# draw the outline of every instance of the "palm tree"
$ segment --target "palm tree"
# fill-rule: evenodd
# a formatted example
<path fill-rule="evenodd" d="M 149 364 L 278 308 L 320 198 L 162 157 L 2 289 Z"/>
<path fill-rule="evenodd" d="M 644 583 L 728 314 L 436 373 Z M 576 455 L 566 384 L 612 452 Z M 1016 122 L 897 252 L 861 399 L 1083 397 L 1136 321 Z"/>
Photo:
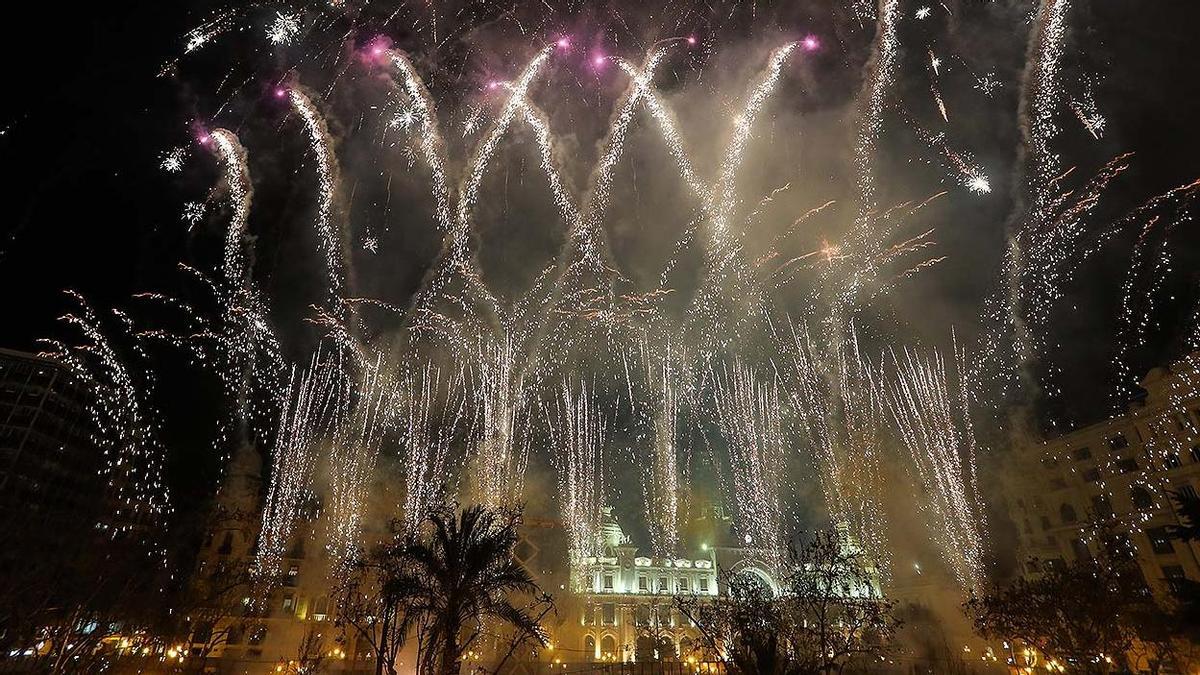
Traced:
<path fill-rule="evenodd" d="M 421 672 L 443 675 L 458 675 L 464 655 L 471 648 L 487 626 L 506 626 L 521 635 L 545 645 L 547 637 L 537 618 L 526 607 L 512 603 L 513 596 L 537 597 L 540 590 L 527 571 L 514 557 L 521 517 L 520 511 L 513 509 L 491 509 L 478 505 L 464 508 L 457 515 L 448 507 L 436 510 L 429 515 L 419 532 L 400 537 L 384 552 L 400 564 L 393 567 L 398 573 L 384 584 L 403 596 L 402 604 L 407 617 L 416 628 Z M 546 602 L 544 597 L 533 604 Z"/>

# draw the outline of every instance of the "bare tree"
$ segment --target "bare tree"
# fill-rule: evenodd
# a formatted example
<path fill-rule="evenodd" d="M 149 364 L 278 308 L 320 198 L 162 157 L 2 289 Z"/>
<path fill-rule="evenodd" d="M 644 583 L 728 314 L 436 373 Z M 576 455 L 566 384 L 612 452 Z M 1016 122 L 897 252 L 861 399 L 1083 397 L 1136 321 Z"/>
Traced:
<path fill-rule="evenodd" d="M 877 657 L 887 650 L 900 624 L 894 613 L 895 601 L 883 597 L 878 590 L 875 575 L 859 550 L 834 531 L 819 532 L 809 543 L 791 555 L 793 569 L 786 579 L 786 594 L 800 620 L 792 642 L 794 652 L 815 663 L 817 671 L 827 674 L 835 672 L 841 673 L 850 662 Z"/>
<path fill-rule="evenodd" d="M 1065 564 L 1030 564 L 1040 570 L 1036 577 L 1020 577 L 1008 585 L 968 599 L 963 605 L 977 632 L 984 637 L 1023 643 L 1070 670 L 1083 673 L 1106 673 L 1122 665 L 1120 661 L 1130 650 L 1139 632 L 1136 614 L 1157 611 L 1138 567 L 1128 548 L 1102 524 L 1097 524 L 1101 542 L 1095 556 Z M 1150 639 L 1153 627 L 1146 621 L 1141 626 L 1145 635 Z"/>
<path fill-rule="evenodd" d="M 876 589 L 874 576 L 857 551 L 849 546 L 834 532 L 818 533 L 808 545 L 792 553 L 790 567 L 778 593 L 750 574 L 720 574 L 723 593 L 714 599 L 695 597 L 676 597 L 676 607 L 699 629 L 705 658 L 723 660 L 738 672 L 784 675 L 841 672 L 854 661 L 872 661 L 888 651 L 900 622 L 894 615 L 894 601 L 882 597 Z"/>
<path fill-rule="evenodd" d="M 275 671 L 288 675 L 318 675 L 325 671 L 327 665 L 324 639 L 321 633 L 314 627 L 306 631 L 297 648 L 296 659 L 281 661 Z"/>

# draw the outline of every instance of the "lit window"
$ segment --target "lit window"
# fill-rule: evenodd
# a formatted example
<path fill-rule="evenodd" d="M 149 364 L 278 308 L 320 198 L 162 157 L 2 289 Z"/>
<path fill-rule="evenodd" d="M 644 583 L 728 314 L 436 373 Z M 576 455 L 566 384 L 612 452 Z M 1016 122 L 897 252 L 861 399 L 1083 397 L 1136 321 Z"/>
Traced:
<path fill-rule="evenodd" d="M 1174 554 L 1174 547 L 1166 527 L 1151 528 L 1146 531 L 1151 544 L 1152 551 L 1157 554 Z"/>
<path fill-rule="evenodd" d="M 1185 578 L 1184 572 L 1182 567 L 1178 565 L 1168 565 L 1162 567 L 1164 578 L 1172 580 L 1181 579 Z"/>
<path fill-rule="evenodd" d="M 295 607 L 295 599 L 293 595 L 289 594 L 284 596 L 282 608 L 285 613 L 289 613 L 294 611 Z"/>

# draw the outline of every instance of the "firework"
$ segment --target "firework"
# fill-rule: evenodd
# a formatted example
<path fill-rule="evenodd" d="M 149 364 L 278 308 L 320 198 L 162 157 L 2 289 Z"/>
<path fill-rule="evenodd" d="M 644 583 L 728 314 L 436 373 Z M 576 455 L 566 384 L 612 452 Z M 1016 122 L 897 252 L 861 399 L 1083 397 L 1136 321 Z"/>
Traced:
<path fill-rule="evenodd" d="M 332 149 L 332 142 L 326 123 L 307 94 L 297 86 L 281 91 L 286 95 L 302 121 L 309 140 L 311 154 L 315 160 L 318 185 L 318 200 L 316 226 L 325 260 L 331 306 L 336 315 L 340 316 L 343 305 L 341 301 L 345 290 L 345 271 L 348 243 L 345 233 L 336 222 L 335 203 L 339 179 L 337 162 Z"/>
<path fill-rule="evenodd" d="M 782 563 L 782 517 L 780 499 L 779 468 L 784 458 L 784 444 L 779 409 L 780 398 L 778 386 L 774 381 L 763 382 L 755 372 L 741 361 L 713 370 L 716 412 L 723 434 L 728 442 L 739 528 L 746 548 L 753 550 L 775 569 Z"/>
<path fill-rule="evenodd" d="M 572 562 L 577 565 L 586 557 L 595 557 L 601 553 L 600 529 L 606 500 L 603 467 L 605 449 L 611 422 L 601 409 L 593 388 L 582 382 L 563 382 L 557 404 L 557 414 L 551 424 L 552 434 L 555 440 L 559 479 L 559 495 L 563 517 L 570 540 L 569 552 Z"/>
<path fill-rule="evenodd" d="M 985 577 L 983 565 L 984 547 L 983 507 L 977 483 L 975 467 L 977 449 L 970 421 L 969 402 L 970 384 L 961 381 L 962 364 L 966 354 L 959 352 L 955 354 L 957 378 L 948 378 L 946 366 L 940 354 L 924 357 L 905 349 L 902 357 L 892 354 L 896 375 L 887 388 L 886 402 L 900 440 L 911 456 L 914 474 L 926 497 L 924 504 L 931 516 L 930 528 L 943 558 L 966 593 L 979 588 Z"/>
<path fill-rule="evenodd" d="M 150 362 L 127 315 L 115 309 L 111 314 L 123 333 L 133 338 L 129 348 L 137 362 L 131 363 L 111 335 L 111 331 L 81 295 L 67 292 L 78 305 L 78 312 L 64 315 L 59 319 L 79 332 L 83 341 L 76 346 L 57 341 L 45 341 L 49 349 L 45 355 L 60 361 L 91 391 L 87 409 L 91 423 L 91 434 L 101 453 L 109 514 L 97 526 L 114 538 L 134 532 L 148 533 L 148 542 L 156 548 L 155 535 L 171 511 L 169 491 L 164 481 L 165 450 L 160 441 L 160 416 L 151 403 L 154 383 L 152 372 L 140 365 Z"/>

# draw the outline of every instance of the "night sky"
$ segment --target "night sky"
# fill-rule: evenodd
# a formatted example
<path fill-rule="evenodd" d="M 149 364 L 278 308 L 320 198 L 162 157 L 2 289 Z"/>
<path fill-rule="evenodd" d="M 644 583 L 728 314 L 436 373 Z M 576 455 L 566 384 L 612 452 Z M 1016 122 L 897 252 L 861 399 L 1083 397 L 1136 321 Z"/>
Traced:
<path fill-rule="evenodd" d="M 581 64 L 589 50 L 615 51 L 637 61 L 652 40 L 682 34 L 687 21 L 700 46 L 673 59 L 655 84 L 671 99 L 698 157 L 713 160 L 728 111 L 771 46 L 811 33 L 823 42 L 820 52 L 786 72 L 779 99 L 770 106 L 743 186 L 747 205 L 787 182 L 793 186 L 767 209 L 765 232 L 779 233 L 798 213 L 851 192 L 848 119 L 873 31 L 859 27 L 836 2 L 745 2 L 555 3 L 509 8 L 472 2 L 443 4 L 437 43 L 419 17 L 425 2 L 399 3 L 405 10 L 391 23 L 377 6 L 324 29 L 324 35 L 350 35 L 344 43 L 325 38 L 325 52 L 262 48 L 262 21 L 243 33 L 219 39 L 160 78 L 163 65 L 181 57 L 183 36 L 224 4 L 208 2 L 26 3 L 20 20 L 4 21 L 5 96 L 0 97 L 3 216 L 0 230 L 0 346 L 36 350 L 35 338 L 65 335 L 54 318 L 70 308 L 62 289 L 80 290 L 95 307 L 131 306 L 130 294 L 148 289 L 188 294 L 178 261 L 212 270 L 219 258 L 221 210 L 191 229 L 179 218 L 185 201 L 203 201 L 219 172 L 193 139 L 194 122 L 236 129 L 250 153 L 257 198 L 249 229 L 259 237 L 256 273 L 296 359 L 315 342 L 302 320 L 317 288 L 302 145 L 296 126 L 268 95 L 275 83 L 299 80 L 319 91 L 331 84 L 332 61 L 346 71 L 325 111 L 339 140 L 343 177 L 355 187 L 350 214 L 363 295 L 402 303 L 416 287 L 438 242 L 427 232 L 429 201 L 403 154 L 384 149 L 377 122 L 364 114 L 384 100 L 376 78 L 342 55 L 382 34 L 415 56 L 447 118 L 483 101 L 487 78 L 512 75 L 538 46 L 567 33 L 576 40 L 579 58 L 556 68 L 534 96 L 579 161 L 572 178 L 580 186 L 624 79 L 615 73 L 596 75 Z M 879 176 L 882 203 L 923 198 L 943 188 L 952 192 L 931 218 L 944 263 L 907 283 L 872 312 L 880 323 L 901 325 L 904 340 L 945 344 L 950 325 L 969 338 L 978 336 L 981 301 L 996 288 L 1019 139 L 1015 120 L 1029 9 L 1025 3 L 958 0 L 953 21 L 937 10 L 928 25 L 912 19 L 920 3 L 905 1 L 895 107 L 884 124 Z M 1200 79 L 1194 75 L 1200 4 L 1187 0 L 1075 0 L 1062 76 L 1070 99 L 1087 76 L 1108 127 L 1096 142 L 1064 106 L 1057 148 L 1086 177 L 1119 152 L 1137 153 L 1090 219 L 1113 222 L 1152 196 L 1200 177 Z M 1095 420 L 1108 413 L 1117 304 L 1133 238 L 1131 229 L 1079 270 L 1056 321 L 1056 363 L 1064 371 L 1062 399 L 1042 405 L 1068 423 Z M 529 152 L 507 149 L 486 188 L 493 196 L 480 211 L 484 271 L 503 295 L 515 295 L 555 251 L 562 237 Z M 630 169 L 618 175 L 609 233 L 632 278 L 649 280 L 687 222 L 679 187 L 651 130 L 632 133 Z M 212 474 L 207 451 L 216 386 L 163 353 L 159 379 L 173 476 L 184 504 L 202 495 Z M 1200 292 L 1194 223 L 1183 223 L 1171 243 L 1175 263 L 1146 346 L 1134 352 L 1136 373 L 1181 354 Z M 993 192 L 980 198 L 957 187 L 912 127 L 942 128 L 930 96 L 925 44 L 935 45 L 947 64 L 942 93 L 950 113 L 949 142 L 987 168 Z M 811 249 L 844 228 L 844 212 L 817 231 L 780 245 L 793 254 Z M 158 167 L 163 151 L 188 146 L 190 159 L 182 174 L 166 174 Z M 1004 84 L 991 97 L 979 95 L 969 75 L 991 71 Z M 360 246 L 367 235 L 379 237 L 386 256 L 364 254 Z M 232 97 L 222 81 L 245 82 Z M 155 316 L 133 312 L 150 326 Z"/>

